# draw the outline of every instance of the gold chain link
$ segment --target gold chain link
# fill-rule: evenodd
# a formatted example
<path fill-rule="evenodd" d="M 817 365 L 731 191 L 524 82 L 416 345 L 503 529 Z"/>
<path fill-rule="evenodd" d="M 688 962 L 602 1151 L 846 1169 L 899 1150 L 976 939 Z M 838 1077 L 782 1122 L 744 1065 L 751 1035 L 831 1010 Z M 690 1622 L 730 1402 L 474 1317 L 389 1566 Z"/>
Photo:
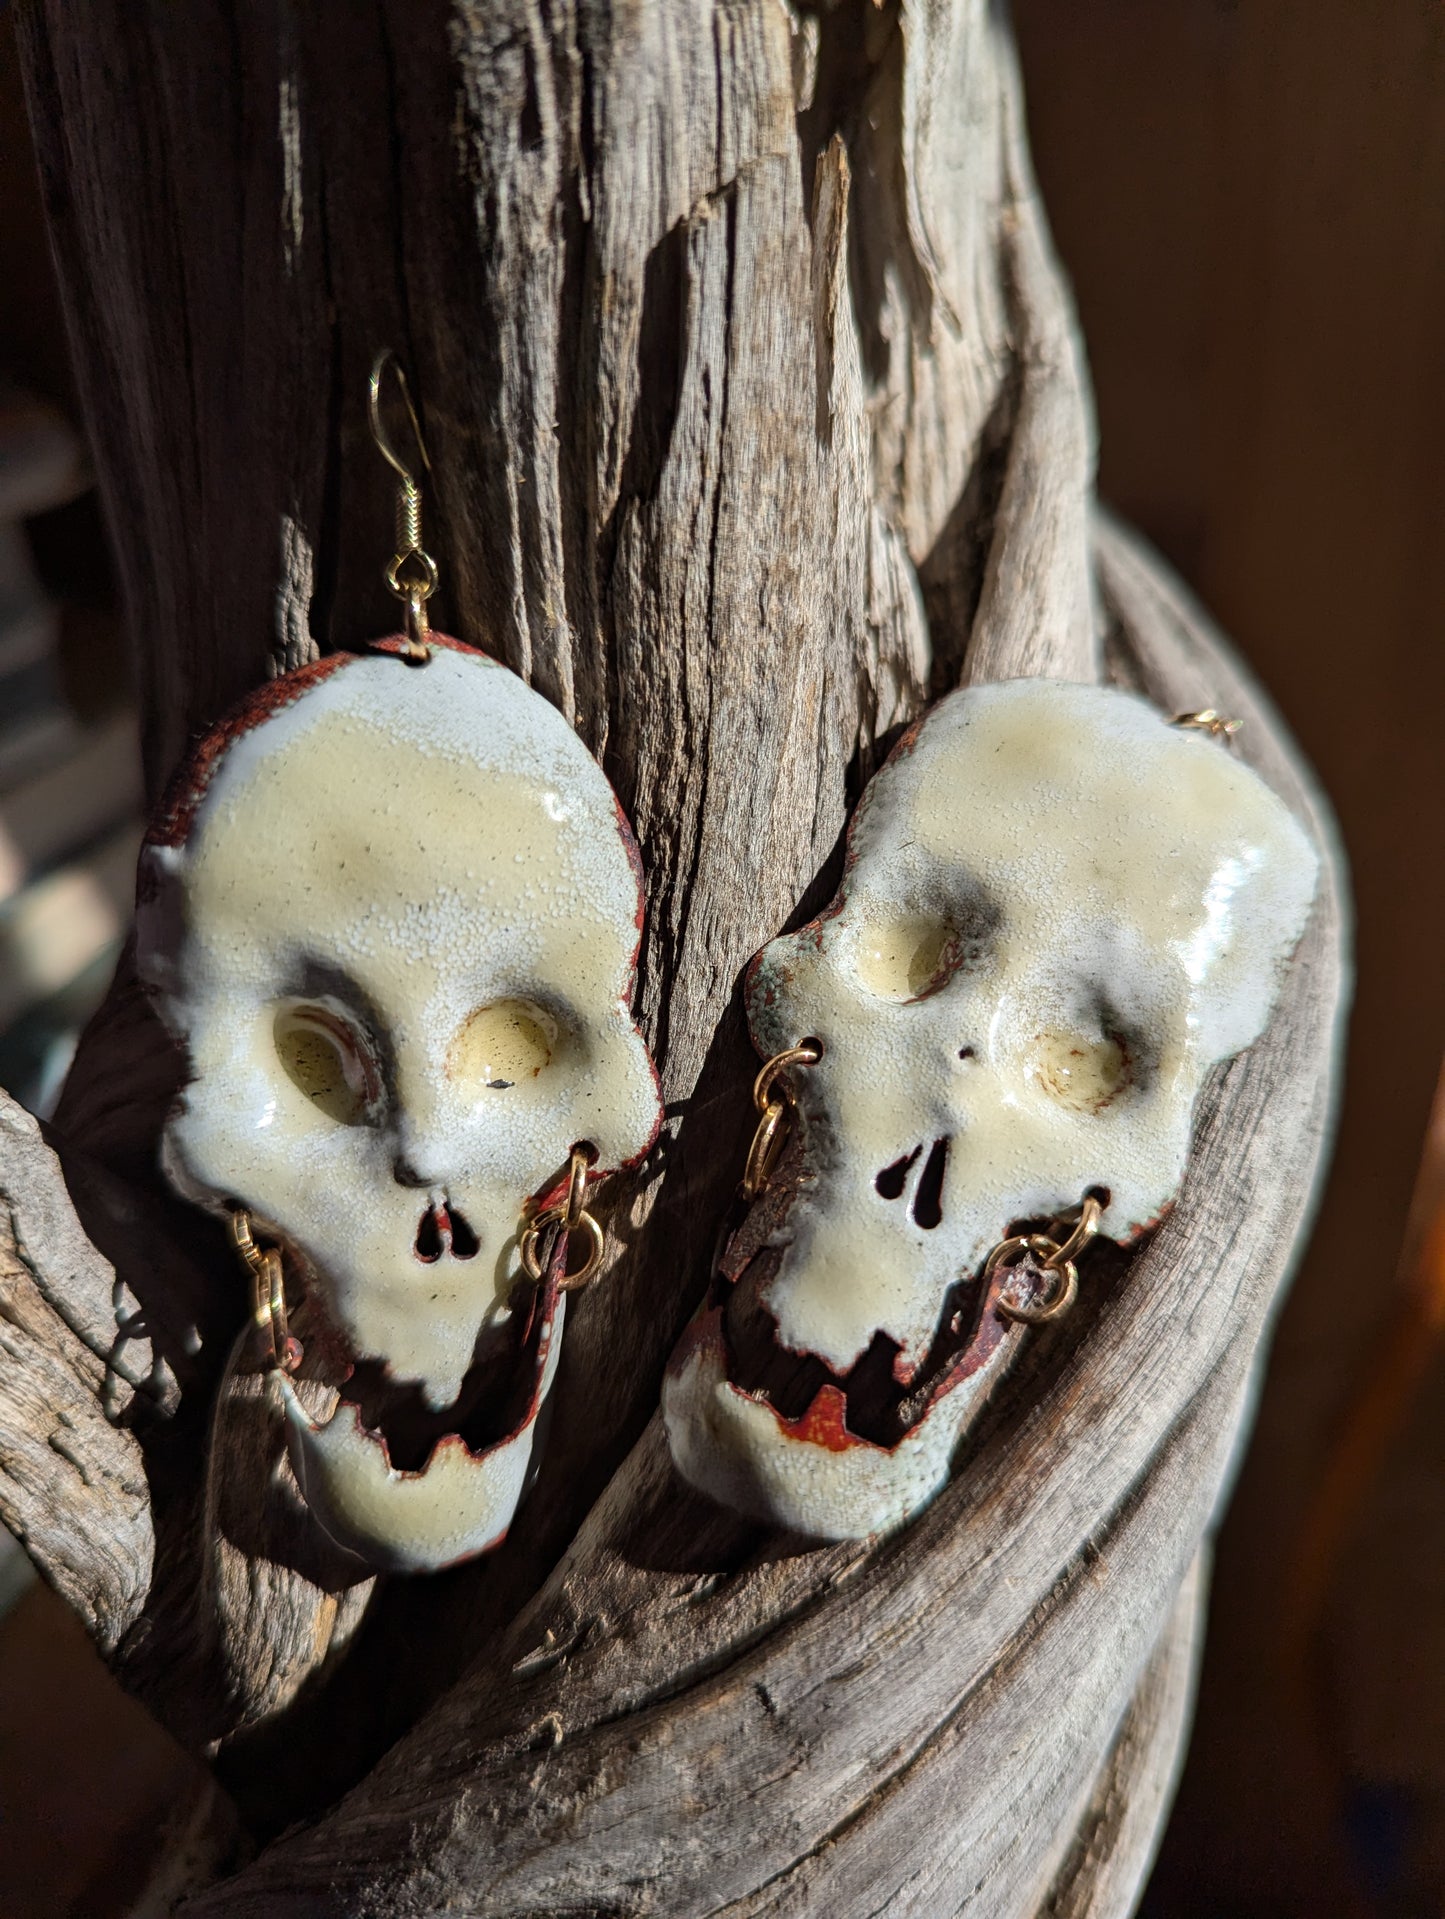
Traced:
<path fill-rule="evenodd" d="M 295 1372 L 302 1359 L 300 1344 L 291 1337 L 285 1296 L 284 1271 L 279 1250 L 258 1247 L 253 1237 L 249 1213 L 238 1209 L 229 1215 L 229 1230 L 233 1246 L 253 1279 L 253 1320 L 265 1340 L 264 1359 L 267 1367 L 289 1373 Z"/>
<path fill-rule="evenodd" d="M 1046 1298 L 1036 1305 L 1009 1301 L 1001 1292 L 996 1309 L 1004 1318 L 1030 1325 L 1045 1324 L 1065 1314 L 1076 1300 L 1078 1283 L 1077 1259 L 1096 1235 L 1103 1209 L 1098 1199 L 1088 1194 L 1082 1201 L 1071 1229 L 1060 1241 L 1051 1236 L 1062 1228 L 1071 1216 L 1064 1214 L 1053 1222 L 1051 1234 L 1014 1235 L 998 1243 L 990 1253 L 983 1269 L 985 1287 L 1000 1266 L 1010 1264 L 1028 1253 L 1054 1281 Z"/>
<path fill-rule="evenodd" d="M 588 1240 L 587 1256 L 578 1271 L 564 1273 L 558 1283 L 559 1292 L 579 1291 L 591 1281 L 602 1261 L 606 1241 L 601 1226 L 585 1205 L 587 1171 L 591 1162 L 583 1146 L 572 1147 L 566 1196 L 559 1202 L 528 1214 L 518 1242 L 519 1257 L 525 1273 L 536 1284 L 541 1284 L 550 1250 L 542 1251 L 542 1236 L 555 1227 L 570 1237 L 580 1230 Z"/>
<path fill-rule="evenodd" d="M 778 1053 L 766 1062 L 754 1079 L 753 1100 L 760 1117 L 749 1148 L 740 1190 L 745 1200 L 754 1201 L 766 1187 L 776 1167 L 786 1141 L 783 1122 L 795 1104 L 795 1093 L 780 1076 L 789 1066 L 818 1063 L 822 1051 L 814 1042 L 805 1042 Z"/>

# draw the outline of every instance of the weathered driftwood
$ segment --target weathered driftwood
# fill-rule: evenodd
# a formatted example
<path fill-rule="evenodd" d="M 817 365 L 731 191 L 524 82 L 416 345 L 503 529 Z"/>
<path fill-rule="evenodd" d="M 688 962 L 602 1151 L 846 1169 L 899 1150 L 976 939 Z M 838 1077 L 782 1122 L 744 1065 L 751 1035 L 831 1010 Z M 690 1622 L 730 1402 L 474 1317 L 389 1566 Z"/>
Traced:
<path fill-rule="evenodd" d="M 152 1579 L 154 1538 L 141 1449 L 120 1421 L 134 1394 L 136 1345 L 119 1339 L 117 1322 L 134 1316 L 135 1300 L 118 1297 L 116 1276 L 84 1235 L 67 1194 L 59 1165 L 30 1115 L 0 1095 L 4 1214 L 0 1219 L 0 1460 L 0 1506 L 10 1524 L 103 1649 L 109 1653 L 143 1601 Z"/>
<path fill-rule="evenodd" d="M 1079 350 L 1031 184 L 1007 28 L 987 1 L 788 10 L 777 0 L 604 9 L 389 3 L 324 21 L 277 8 L 28 5 L 19 10 L 36 132 L 84 389 L 140 654 L 151 785 L 165 778 L 189 732 L 270 670 L 385 629 L 386 475 L 364 436 L 364 374 L 380 344 L 410 363 L 435 464 L 431 543 L 446 565 L 451 629 L 490 644 L 575 718 L 635 821 L 649 876 L 640 1001 L 672 1116 L 660 1149 L 614 1210 L 615 1263 L 571 1319 L 545 1471 L 502 1553 L 440 1579 L 353 1587 L 309 1549 L 255 1391 L 224 1367 L 241 1316 L 239 1281 L 217 1233 L 160 1189 L 153 1144 L 179 1068 L 126 973 L 85 1041 L 53 1131 L 81 1222 L 33 1284 L 48 1307 L 0 1390 L 0 1510 L 94 1625 L 127 1682 L 216 1762 L 258 1841 L 297 1827 L 199 1902 L 209 1912 L 1124 1913 L 1146 1870 L 1187 1715 L 1200 1548 L 1234 1449 L 1262 1334 L 1312 1194 L 1327 1124 L 1340 977 L 1338 888 L 1328 884 L 1269 1034 L 1210 1087 L 1182 1200 L 1148 1246 L 1099 1270 L 1071 1321 L 1035 1341 L 941 1499 L 906 1535 L 872 1548 L 813 1548 L 740 1525 L 677 1485 L 653 1416 L 661 1364 L 699 1292 L 748 1129 L 750 1060 L 735 1006 L 739 969 L 766 937 L 829 894 L 845 812 L 893 729 L 961 675 L 1109 675 L 1176 709 L 1213 703 L 1247 718 L 1244 750 L 1328 844 L 1308 778 L 1249 680 L 1146 554 L 1090 515 L 1090 438 Z M 108 1258 L 141 1302 L 163 1385 L 106 1425 L 88 1336 Z M 84 1483 L 14 1471 L 90 1405 Z M 48 1178 L 34 1145 L 0 1174 L 17 1217 Z"/>

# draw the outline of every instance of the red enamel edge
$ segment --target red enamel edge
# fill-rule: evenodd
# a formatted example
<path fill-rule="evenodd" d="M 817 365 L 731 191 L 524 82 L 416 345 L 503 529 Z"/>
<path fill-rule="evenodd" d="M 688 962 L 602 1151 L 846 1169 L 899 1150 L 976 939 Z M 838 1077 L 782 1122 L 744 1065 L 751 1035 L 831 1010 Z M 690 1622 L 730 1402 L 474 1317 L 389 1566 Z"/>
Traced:
<path fill-rule="evenodd" d="M 721 1308 L 711 1306 L 698 1315 L 686 1328 L 669 1361 L 667 1372 L 678 1377 L 695 1354 L 714 1353 L 731 1393 L 771 1412 L 785 1438 L 822 1446 L 835 1453 L 862 1446 L 874 1451 L 887 1451 L 851 1433 L 845 1424 L 846 1401 L 840 1389 L 825 1382 L 804 1414 L 794 1421 L 783 1416 L 764 1396 L 747 1392 L 727 1377 Z"/>
<path fill-rule="evenodd" d="M 344 652 L 333 654 L 281 676 L 252 691 L 198 739 L 171 780 L 145 834 L 145 846 L 178 847 L 185 842 L 211 782 L 230 747 L 246 733 L 295 702 L 332 673 L 359 656 Z"/>
<path fill-rule="evenodd" d="M 365 653 L 339 651 L 276 678 L 253 690 L 197 739 L 168 786 L 145 832 L 143 847 L 177 848 L 188 839 L 198 812 L 227 752 L 241 737 L 296 702 L 338 670 L 378 653 L 405 657 L 413 644 L 406 634 L 394 634 L 371 643 Z M 609 780 L 618 829 L 636 887 L 635 936 L 627 977 L 629 1006 L 635 991 L 645 919 L 645 873 L 636 836 Z M 650 1134 L 640 1151 L 614 1168 L 599 1167 L 589 1172 L 589 1183 L 611 1172 L 632 1170 L 648 1155 L 660 1133 L 664 1117 L 660 1078 L 649 1047 L 644 1049 L 653 1086 L 655 1114 Z M 487 652 L 434 631 L 428 638 L 432 646 L 486 662 L 502 671 L 511 670 Z M 145 861 L 141 861 L 139 885 L 145 887 Z M 642 1037 L 635 1017 L 632 1032 Z"/>
<path fill-rule="evenodd" d="M 374 642 L 365 653 L 338 651 L 278 677 L 251 691 L 197 740 L 169 784 L 144 838 L 147 846 L 179 847 L 188 837 L 197 812 L 228 749 L 257 726 L 293 704 L 336 671 L 376 653 L 403 655 L 412 643 L 400 633 Z M 435 647 L 500 664 L 480 650 L 435 632 L 429 640 Z"/>
<path fill-rule="evenodd" d="M 796 1420 L 784 1416 L 764 1395 L 748 1392 L 728 1377 L 721 1307 L 711 1305 L 698 1314 L 685 1329 L 666 1367 L 670 1376 L 679 1377 L 695 1354 L 711 1353 L 717 1358 L 730 1392 L 770 1412 L 786 1440 L 820 1446 L 833 1453 L 861 1447 L 886 1455 L 897 1451 L 854 1434 L 846 1424 L 847 1399 L 841 1387 L 825 1381 L 805 1410 Z M 1009 1274 L 1000 1267 L 992 1278 L 982 1307 L 977 1332 L 930 1389 L 925 1411 L 908 1431 L 917 1432 L 952 1390 L 992 1361 L 1014 1325 L 996 1310 L 998 1298 Z"/>

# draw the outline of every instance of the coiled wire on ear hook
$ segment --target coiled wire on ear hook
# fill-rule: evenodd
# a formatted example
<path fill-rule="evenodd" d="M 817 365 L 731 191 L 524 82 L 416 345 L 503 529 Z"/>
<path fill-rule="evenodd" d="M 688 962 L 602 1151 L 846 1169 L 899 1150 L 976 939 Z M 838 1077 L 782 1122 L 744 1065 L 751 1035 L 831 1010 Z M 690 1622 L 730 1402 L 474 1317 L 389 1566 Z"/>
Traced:
<path fill-rule="evenodd" d="M 402 364 L 391 349 L 382 349 L 373 363 L 369 383 L 369 416 L 371 432 L 379 451 L 399 477 L 396 551 L 383 572 L 389 590 L 407 606 L 408 657 L 424 663 L 431 655 L 427 602 L 436 590 L 440 579 L 436 562 L 422 544 L 422 485 L 391 443 L 382 417 L 381 396 L 382 382 L 389 367 L 394 373 L 424 471 L 431 473 L 431 463 Z"/>

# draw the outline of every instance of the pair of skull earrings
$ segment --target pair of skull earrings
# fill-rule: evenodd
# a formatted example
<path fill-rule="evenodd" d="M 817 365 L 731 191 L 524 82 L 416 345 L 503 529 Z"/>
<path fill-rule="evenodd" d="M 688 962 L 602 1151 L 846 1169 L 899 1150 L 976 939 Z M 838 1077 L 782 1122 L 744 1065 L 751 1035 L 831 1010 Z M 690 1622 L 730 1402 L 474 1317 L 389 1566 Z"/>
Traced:
<path fill-rule="evenodd" d="M 489 1550 L 504 1537 L 534 1467 L 540 1414 L 556 1373 L 568 1289 L 591 1278 L 603 1247 L 588 1195 L 648 1152 L 662 1120 L 657 1077 L 631 1011 L 643 900 L 637 849 L 608 781 L 561 715 L 508 669 L 427 627 L 436 568 L 421 544 L 418 488 L 380 427 L 381 358 L 371 380 L 373 432 L 402 479 L 402 536 L 387 579 L 407 607 L 406 633 L 275 679 L 199 742 L 149 831 L 139 865 L 138 957 L 162 1017 L 187 1049 L 191 1076 L 165 1131 L 164 1165 L 182 1194 L 224 1215 L 248 1270 L 297 1480 L 316 1520 L 336 1541 L 382 1569 L 425 1571 Z M 1214 715 L 1181 728 L 1132 693 L 1023 679 L 948 695 L 907 735 L 859 803 L 839 897 L 816 922 L 765 947 L 746 980 L 763 1120 L 711 1289 L 667 1370 L 662 1409 L 675 1464 L 688 1481 L 745 1514 L 822 1538 L 861 1537 L 909 1519 L 944 1483 L 957 1442 L 1031 1324 L 1072 1299 L 1077 1255 L 1093 1232 L 1127 1242 L 1157 1222 L 1179 1188 L 1203 1075 L 1259 1036 L 1316 891 L 1317 857 L 1302 830 L 1262 780 L 1219 745 Z M 328 1420 L 308 1414 L 292 1382 L 297 1370 L 333 1390 Z"/>

